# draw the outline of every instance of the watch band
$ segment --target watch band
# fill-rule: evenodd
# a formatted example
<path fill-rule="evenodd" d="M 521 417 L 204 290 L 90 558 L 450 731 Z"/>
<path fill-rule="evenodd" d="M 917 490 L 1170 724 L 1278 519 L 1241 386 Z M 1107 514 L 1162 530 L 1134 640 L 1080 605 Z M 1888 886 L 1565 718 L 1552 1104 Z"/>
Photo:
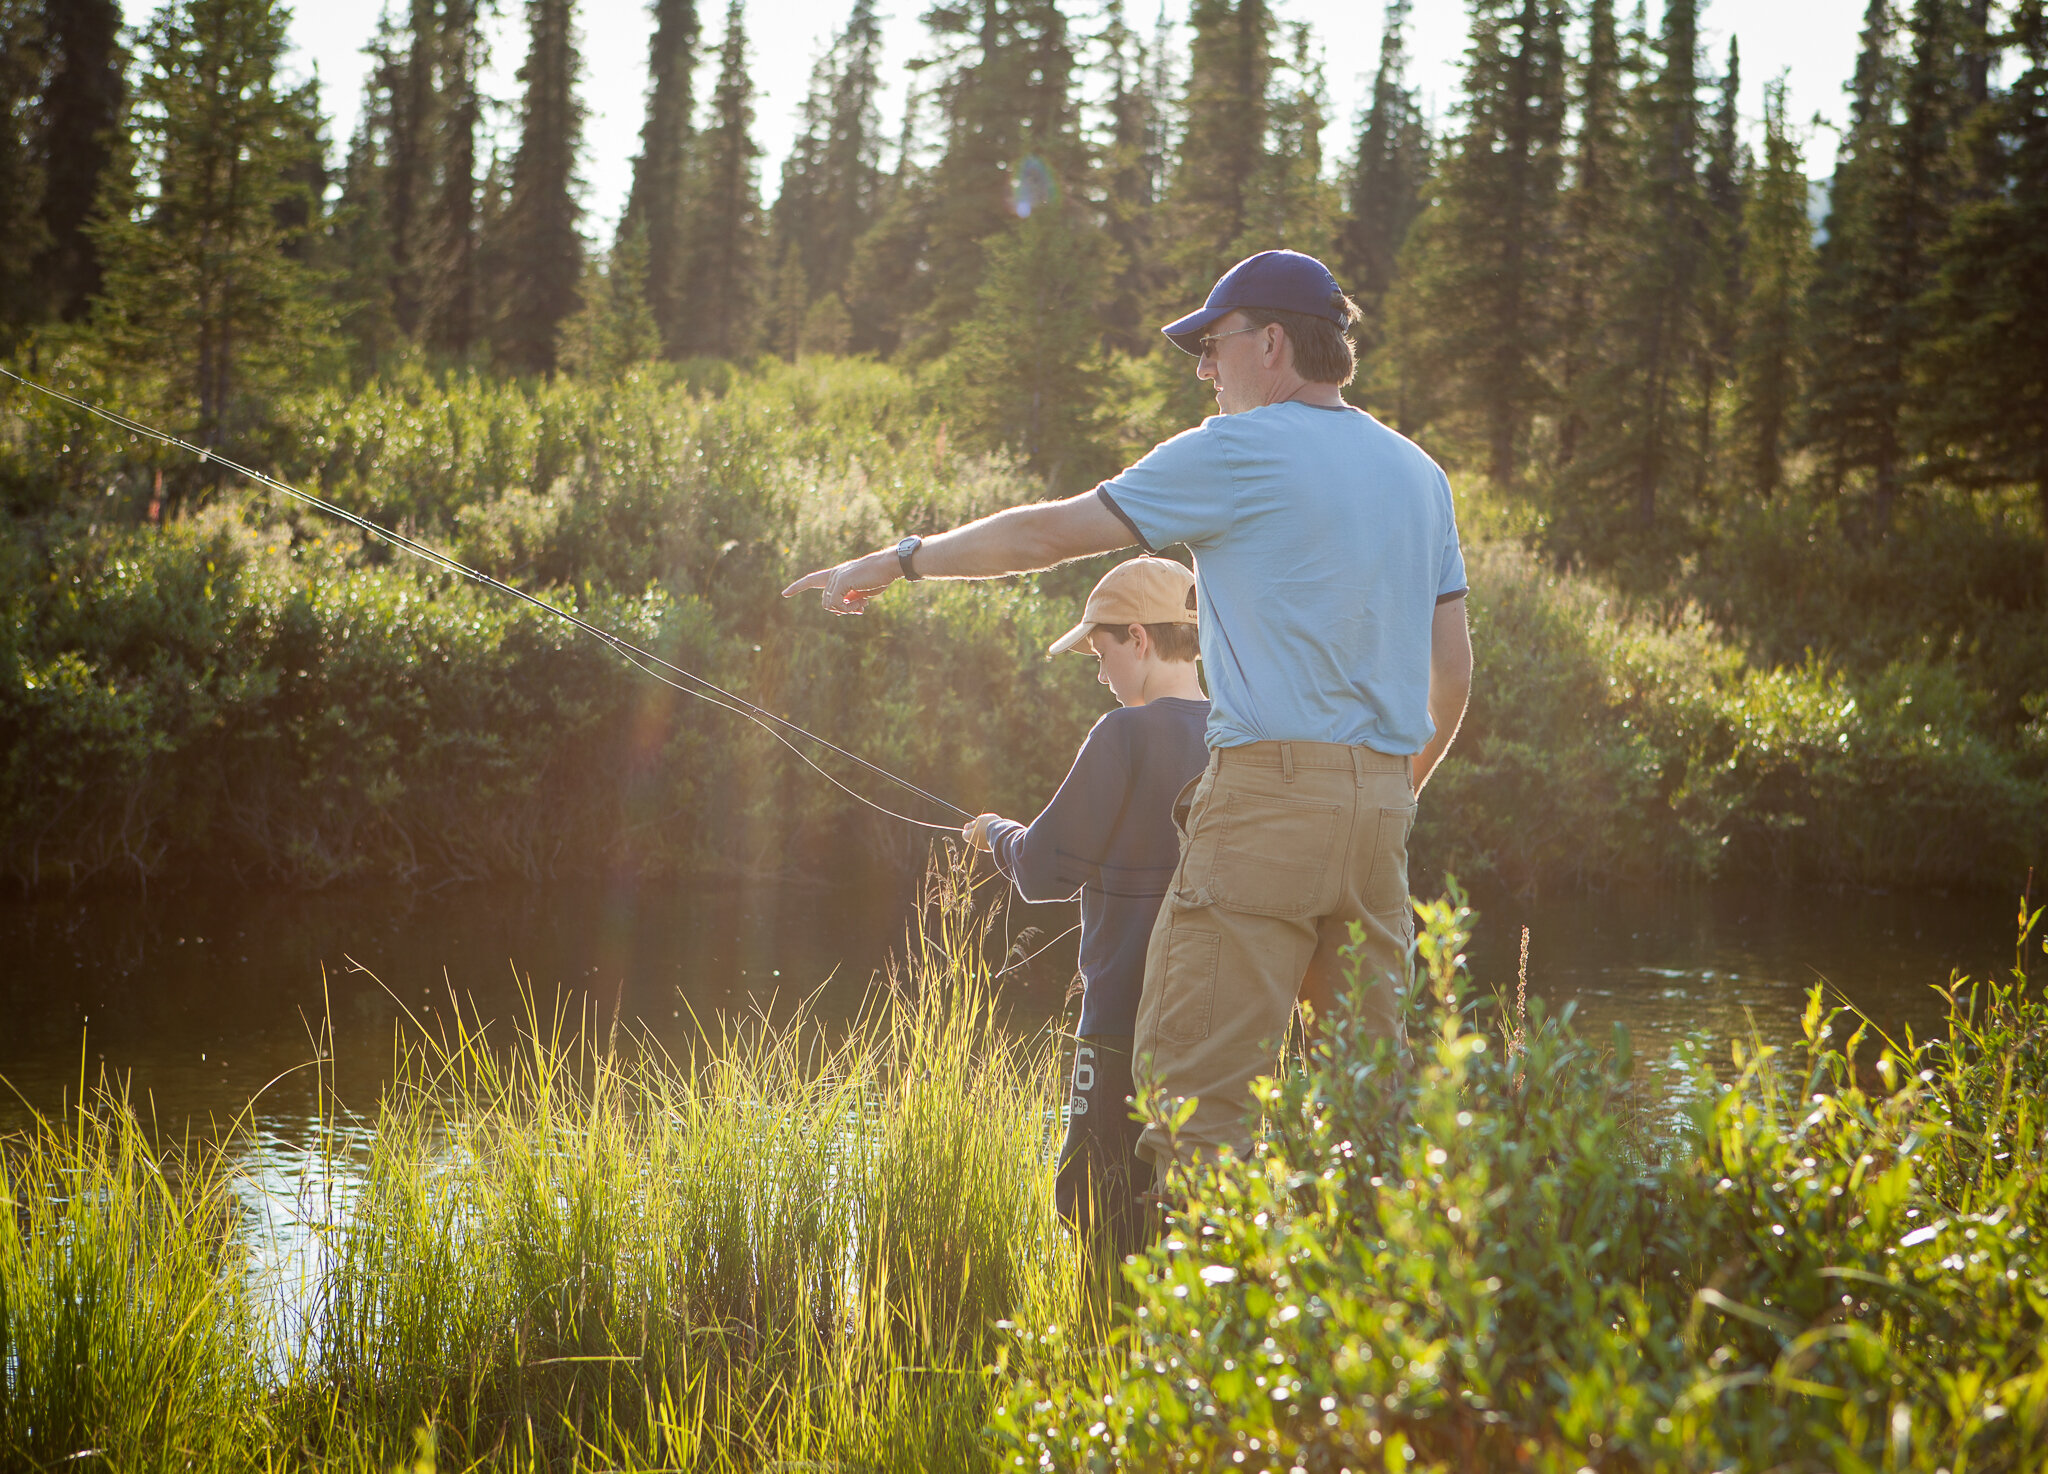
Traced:
<path fill-rule="evenodd" d="M 912 559 L 923 543 L 922 536 L 913 535 L 904 538 L 897 546 L 896 551 L 899 563 L 905 581 L 920 581 L 922 577 L 914 568 Z"/>

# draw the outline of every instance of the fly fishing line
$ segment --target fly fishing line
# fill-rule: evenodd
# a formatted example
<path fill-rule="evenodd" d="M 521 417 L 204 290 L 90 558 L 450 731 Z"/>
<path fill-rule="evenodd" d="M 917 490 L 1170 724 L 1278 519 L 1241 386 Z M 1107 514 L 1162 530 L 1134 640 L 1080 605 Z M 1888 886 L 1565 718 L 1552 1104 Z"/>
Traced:
<path fill-rule="evenodd" d="M 880 814 L 917 827 L 953 833 L 958 826 L 903 815 L 856 791 L 784 736 L 789 731 L 941 808 L 972 819 L 974 814 L 842 747 L 539 596 L 468 565 L 427 544 L 387 528 L 330 501 L 124 415 L 36 382 L 0 365 L 0 374 L 20 385 L 129 432 L 196 456 L 202 463 L 215 462 L 247 479 L 323 512 L 443 570 L 517 598 L 560 619 L 600 641 L 642 671 L 666 685 L 752 721 L 841 791 Z"/>

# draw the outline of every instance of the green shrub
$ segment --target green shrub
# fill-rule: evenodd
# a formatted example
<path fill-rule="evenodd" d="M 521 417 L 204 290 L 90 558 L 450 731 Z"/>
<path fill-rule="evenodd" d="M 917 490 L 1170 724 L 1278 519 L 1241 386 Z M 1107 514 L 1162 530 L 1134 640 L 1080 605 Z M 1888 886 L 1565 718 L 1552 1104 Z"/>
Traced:
<path fill-rule="evenodd" d="M 291 500 L 245 488 L 14 393 L 0 416 L 0 471 L 38 512 L 0 524 L 0 870 L 28 885 L 207 873 L 290 882 L 701 869 L 818 872 L 850 845 L 913 875 L 931 834 L 867 811 L 743 720 L 676 695 L 538 612 L 457 582 Z M 357 390 L 323 389 L 276 406 L 261 464 L 563 604 L 965 807 L 1029 816 L 1048 798 L 1104 698 L 1083 660 L 1044 661 L 1106 559 L 999 584 L 895 590 L 865 620 L 829 620 L 778 593 L 796 571 L 1032 498 L 1040 489 L 1003 458 L 959 455 L 918 380 L 867 361 L 812 358 L 741 373 L 686 365 L 542 386 L 405 370 Z M 1417 871 L 1485 877 L 1518 889 L 1731 875 L 1883 885 L 1978 886 L 2013 882 L 2048 834 L 2048 693 L 1989 636 L 2003 628 L 1978 606 L 1967 645 L 1905 649 L 1885 661 L 1844 639 L 1764 660 L 1754 621 L 1779 606 L 1760 596 L 1733 625 L 1546 569 L 1517 548 L 1529 529 L 1482 496 L 1467 505 L 1477 670 L 1472 714 L 1420 813 Z M 949 815 L 829 755 L 835 774 L 888 806 L 937 823 Z M 158 528 L 139 521 L 166 464 L 187 484 L 186 509 Z M 1846 552 L 1806 583 L 1864 591 L 1878 566 Z M 1793 537 L 1789 512 L 1750 532 L 1766 552 Z M 1813 631 L 1848 630 L 1840 604 Z M 1998 583 L 1998 609 L 2025 591 Z"/>
<path fill-rule="evenodd" d="M 1163 1244 L 1128 1269 L 1136 1302 L 1127 1332 L 1101 1355 L 1087 1381 L 1025 1379 L 995 1419 L 1012 1467 L 1056 1470 L 1433 1468 L 1624 1469 L 2026 1469 L 2048 1438 L 2048 1182 L 2037 1168 L 2048 1054 L 2048 1008 L 2024 983 L 1952 986 L 1948 1035 L 1938 1043 L 1885 1045 L 1873 1067 L 1814 994 L 1803 1061 L 1736 1047 L 1732 1080 L 1695 1061 L 1685 1127 L 1659 1131 L 1636 1092 L 1625 1034 L 1600 1050 L 1559 1019 L 1471 1000 L 1463 959 L 1472 919 L 1455 901 L 1420 906 L 1413 1066 L 1360 1037 L 1349 1007 L 1328 1023 L 1301 1072 L 1260 1086 L 1269 1129 L 1249 1162 L 1227 1159 L 1177 1181 L 1185 1200 Z"/>
<path fill-rule="evenodd" d="M 1814 656 L 1793 667 L 1758 667 L 1697 614 L 1662 624 L 1589 581 L 1549 571 L 1515 548 L 1490 544 L 1469 553 L 1476 666 L 1471 714 L 1420 810 L 1415 848 L 1428 868 L 1492 877 L 1515 887 L 1751 875 L 1783 880 L 1945 887 L 2015 883 L 2039 856 L 2048 824 L 2048 772 L 2018 744 L 1994 741 L 1988 703 L 1954 664 L 1896 663 L 1861 678 Z"/>

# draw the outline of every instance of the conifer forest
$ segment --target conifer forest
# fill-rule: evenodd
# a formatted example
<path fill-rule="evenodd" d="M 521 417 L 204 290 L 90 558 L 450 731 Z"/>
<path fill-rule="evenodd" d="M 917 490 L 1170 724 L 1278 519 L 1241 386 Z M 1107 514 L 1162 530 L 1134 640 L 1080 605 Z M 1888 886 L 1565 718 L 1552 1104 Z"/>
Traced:
<path fill-rule="evenodd" d="M 1741 41 L 1705 48 L 1700 1 L 1472 0 L 1460 91 L 1428 115 L 1409 71 L 1409 0 L 1391 0 L 1358 116 L 1333 117 L 1317 33 L 1262 0 L 1193 0 L 1180 26 L 1116 0 L 949 0 L 925 12 L 919 52 L 885 56 L 875 4 L 856 0 L 819 56 L 780 171 L 766 178 L 753 80 L 767 11 L 653 0 L 643 128 L 617 223 L 588 215 L 578 174 L 584 109 L 576 0 L 527 0 L 516 96 L 487 96 L 484 0 L 392 0 L 375 33 L 357 127 L 334 138 L 318 83 L 287 81 L 287 8 L 275 0 L 173 0 L 128 29 L 114 0 L 0 0 L 0 353 L 9 366 L 597 612 L 798 721 L 857 729 L 878 760 L 985 808 L 1041 803 L 1070 744 L 1029 740 L 1005 710 L 1084 723 L 1093 687 L 1033 653 L 1100 567 L 896 599 L 858 640 L 771 597 L 787 572 L 1012 502 L 1081 491 L 1208 411 L 1208 394 L 1157 331 L 1244 254 L 1280 244 L 1322 256 L 1364 309 L 1354 398 L 1450 470 L 1472 559 L 1479 695 L 1418 842 L 1431 864 L 1518 888 L 1742 874 L 1859 885 L 2016 886 L 2048 829 L 2048 9 L 2036 0 L 1870 0 L 1832 172 L 1815 178 L 1781 78 L 1743 118 Z M 9 382 L 1 394 L 0 867 L 24 887 L 163 878 L 187 865 L 296 883 L 604 870 L 793 869 L 826 837 L 855 835 L 914 870 L 917 856 L 756 732 L 649 691 L 608 653 L 252 486 L 216 463 L 115 431 Z M 880 97 L 900 73 L 908 101 L 885 127 Z"/>

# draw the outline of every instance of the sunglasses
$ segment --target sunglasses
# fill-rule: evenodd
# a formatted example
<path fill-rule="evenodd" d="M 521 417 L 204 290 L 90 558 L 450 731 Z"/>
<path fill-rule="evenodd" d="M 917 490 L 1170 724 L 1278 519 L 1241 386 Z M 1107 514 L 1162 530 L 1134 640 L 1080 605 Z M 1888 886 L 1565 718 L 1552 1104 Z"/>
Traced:
<path fill-rule="evenodd" d="M 1206 357 L 1213 356 L 1216 351 L 1215 345 L 1223 338 L 1262 330 L 1262 326 L 1254 326 L 1221 333 L 1204 336 L 1197 340 L 1199 356 Z"/>

